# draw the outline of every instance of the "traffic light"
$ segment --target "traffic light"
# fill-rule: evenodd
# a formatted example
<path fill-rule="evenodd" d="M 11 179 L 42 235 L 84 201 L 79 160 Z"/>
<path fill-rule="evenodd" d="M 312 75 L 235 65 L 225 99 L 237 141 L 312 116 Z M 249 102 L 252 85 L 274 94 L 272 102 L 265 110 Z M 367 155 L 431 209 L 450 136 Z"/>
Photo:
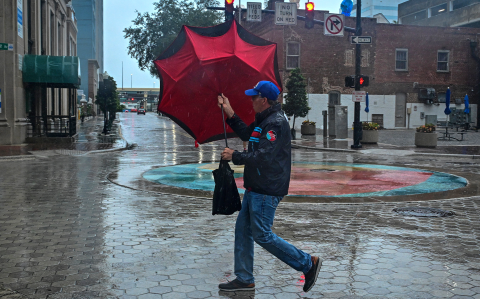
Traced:
<path fill-rule="evenodd" d="M 232 21 L 234 18 L 233 12 L 234 10 L 234 0 L 225 0 L 225 21 Z"/>
<path fill-rule="evenodd" d="M 346 76 L 345 79 L 345 87 L 354 88 L 355 86 L 355 76 Z"/>
<path fill-rule="evenodd" d="M 369 77 L 367 76 L 361 75 L 357 77 L 358 79 L 358 85 L 360 88 L 369 86 Z"/>
<path fill-rule="evenodd" d="M 305 5 L 305 28 L 310 29 L 314 27 L 314 3 L 312 2 L 307 2 Z"/>

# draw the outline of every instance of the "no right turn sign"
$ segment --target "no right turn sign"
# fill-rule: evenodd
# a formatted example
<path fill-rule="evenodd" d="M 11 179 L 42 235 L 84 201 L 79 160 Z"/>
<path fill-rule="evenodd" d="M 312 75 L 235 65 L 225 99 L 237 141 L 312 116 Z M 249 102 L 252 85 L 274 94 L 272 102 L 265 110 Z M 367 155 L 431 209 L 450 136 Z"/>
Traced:
<path fill-rule="evenodd" d="M 325 14 L 324 29 L 324 33 L 325 35 L 336 36 L 344 36 L 344 28 L 345 20 L 344 15 L 340 14 Z"/>

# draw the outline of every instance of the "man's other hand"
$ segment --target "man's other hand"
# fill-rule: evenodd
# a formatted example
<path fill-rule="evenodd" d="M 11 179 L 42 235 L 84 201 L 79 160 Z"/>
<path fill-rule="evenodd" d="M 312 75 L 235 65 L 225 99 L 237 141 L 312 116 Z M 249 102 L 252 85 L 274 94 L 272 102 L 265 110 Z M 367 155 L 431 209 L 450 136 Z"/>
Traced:
<path fill-rule="evenodd" d="M 233 150 L 229 148 L 225 148 L 221 155 L 222 159 L 228 161 L 232 160 L 232 157 L 234 150 Z"/>

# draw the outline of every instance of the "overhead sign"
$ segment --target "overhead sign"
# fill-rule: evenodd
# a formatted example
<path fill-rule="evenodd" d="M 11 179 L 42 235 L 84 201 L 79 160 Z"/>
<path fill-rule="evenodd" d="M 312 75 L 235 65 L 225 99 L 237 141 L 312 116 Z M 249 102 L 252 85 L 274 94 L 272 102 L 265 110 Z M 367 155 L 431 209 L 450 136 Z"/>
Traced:
<path fill-rule="evenodd" d="M 262 3 L 260 2 L 247 2 L 247 21 L 254 22 L 261 22 L 262 20 Z"/>
<path fill-rule="evenodd" d="M 336 36 L 344 36 L 344 32 L 345 16 L 341 14 L 325 14 L 324 29 L 324 33 L 325 35 Z"/>
<path fill-rule="evenodd" d="M 297 25 L 297 4 L 293 3 L 275 2 L 275 25 Z"/>
<path fill-rule="evenodd" d="M 17 0 L 17 26 L 18 36 L 21 38 L 23 38 L 23 0 Z"/>
<path fill-rule="evenodd" d="M 364 91 L 353 91 L 352 96 L 353 103 L 354 102 L 365 102 L 366 96 L 366 92 Z"/>
<path fill-rule="evenodd" d="M 372 37 L 370 36 L 351 36 L 351 44 L 371 44 L 372 42 Z"/>

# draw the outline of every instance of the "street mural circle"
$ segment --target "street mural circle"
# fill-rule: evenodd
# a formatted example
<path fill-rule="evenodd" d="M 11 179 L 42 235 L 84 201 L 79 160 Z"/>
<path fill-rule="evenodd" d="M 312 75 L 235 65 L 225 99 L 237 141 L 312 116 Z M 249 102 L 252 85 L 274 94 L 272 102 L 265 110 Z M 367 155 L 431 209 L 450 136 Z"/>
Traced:
<path fill-rule="evenodd" d="M 361 197 L 411 195 L 447 191 L 464 187 L 468 184 L 466 179 L 452 174 L 411 168 L 382 165 L 326 162 L 293 162 L 289 192 L 289 196 L 320 197 Z M 214 190 L 213 170 L 218 168 L 218 162 L 214 163 L 208 163 L 186 164 L 156 168 L 144 173 L 143 177 L 148 180 L 160 184 L 188 189 L 210 191 Z M 244 193 L 243 182 L 243 166 L 238 166 L 231 164 L 240 193 Z"/>

